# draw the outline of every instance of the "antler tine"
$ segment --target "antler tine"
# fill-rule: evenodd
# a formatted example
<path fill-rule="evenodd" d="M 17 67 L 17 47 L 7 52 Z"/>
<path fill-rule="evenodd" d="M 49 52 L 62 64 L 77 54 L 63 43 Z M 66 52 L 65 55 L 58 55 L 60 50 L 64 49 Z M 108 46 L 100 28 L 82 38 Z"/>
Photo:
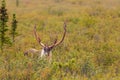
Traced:
<path fill-rule="evenodd" d="M 55 45 L 57 42 L 57 37 L 54 42 Z"/>
<path fill-rule="evenodd" d="M 48 47 L 53 48 L 57 42 L 57 38 L 55 39 L 53 44 Z"/>
<path fill-rule="evenodd" d="M 36 24 L 34 27 L 34 33 L 35 37 L 39 44 L 43 47 L 45 47 L 45 46 L 42 42 L 41 44 L 41 39 L 40 38 L 37 34 L 36 29 Z"/>
<path fill-rule="evenodd" d="M 64 33 L 62 39 L 58 42 L 54 43 L 54 46 L 56 46 L 63 42 L 64 39 L 66 34 L 66 27 L 67 25 L 65 20 L 64 25 Z"/>

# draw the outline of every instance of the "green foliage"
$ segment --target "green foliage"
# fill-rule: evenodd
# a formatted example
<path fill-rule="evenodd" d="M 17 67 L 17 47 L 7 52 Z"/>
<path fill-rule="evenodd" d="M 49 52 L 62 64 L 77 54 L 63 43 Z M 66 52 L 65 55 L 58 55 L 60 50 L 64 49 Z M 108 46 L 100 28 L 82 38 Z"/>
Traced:
<path fill-rule="evenodd" d="M 93 63 L 88 59 L 86 59 L 81 66 L 81 74 L 82 76 L 86 76 L 90 78 L 90 77 L 94 75 L 95 71 L 95 69 Z"/>
<path fill-rule="evenodd" d="M 87 16 L 83 18 L 83 23 L 82 21 L 83 25 L 84 26 L 90 28 L 90 27 L 94 27 L 96 22 L 95 18 L 90 16 Z"/>
<path fill-rule="evenodd" d="M 5 46 L 5 51 L 2 55 L 0 52 L 0 80 L 120 80 L 120 13 L 120 9 L 119 0 L 110 0 L 112 1 L 106 0 L 32 0 L 34 1 L 28 0 L 21 0 L 22 4 L 16 10 L 16 6 L 17 5 L 13 4 L 13 0 L 6 0 L 8 4 L 7 7 L 10 11 L 15 10 L 17 17 L 20 21 L 19 26 L 21 27 L 17 27 L 17 32 L 18 32 L 22 35 L 16 36 L 16 41 L 18 42 L 13 45 L 14 46 Z M 43 43 L 45 43 L 52 44 L 57 35 L 58 37 L 58 42 L 61 38 L 63 33 L 63 22 L 64 20 L 68 20 L 67 27 L 67 33 L 65 39 L 61 45 L 55 47 L 52 52 L 52 59 L 51 63 L 45 59 L 46 60 L 39 59 L 36 57 L 25 56 L 24 57 L 23 52 L 29 48 L 35 48 L 41 50 L 40 46 L 36 41 L 34 37 L 33 30 L 34 24 L 38 25 L 37 26 L 37 31 Z M 10 22 L 8 25 L 11 26 Z"/>
<path fill-rule="evenodd" d="M 19 0 L 16 0 L 16 5 L 18 8 L 19 4 Z"/>
<path fill-rule="evenodd" d="M 0 47 L 2 52 L 3 50 L 3 48 L 4 44 L 8 43 L 9 38 L 7 36 L 6 38 L 6 33 L 8 30 L 7 26 L 8 28 L 7 24 L 8 20 L 8 16 L 6 6 L 5 0 L 2 0 L 2 5 L 0 9 Z"/>
<path fill-rule="evenodd" d="M 66 11 L 61 8 L 56 9 L 51 7 L 49 8 L 48 9 L 48 13 L 52 15 L 62 16 L 64 13 Z"/>
<path fill-rule="evenodd" d="M 62 0 L 53 0 L 57 3 L 64 1 Z"/>
<path fill-rule="evenodd" d="M 18 23 L 16 19 L 16 15 L 14 13 L 13 16 L 12 22 L 11 31 L 12 41 L 15 42 L 15 35 L 18 33 L 16 31 L 17 27 L 17 23 Z"/>

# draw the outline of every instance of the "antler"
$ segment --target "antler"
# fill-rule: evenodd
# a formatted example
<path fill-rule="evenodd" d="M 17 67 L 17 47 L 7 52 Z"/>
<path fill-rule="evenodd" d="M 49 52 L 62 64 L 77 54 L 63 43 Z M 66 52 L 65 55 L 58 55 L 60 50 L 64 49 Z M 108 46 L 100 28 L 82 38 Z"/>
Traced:
<path fill-rule="evenodd" d="M 64 22 L 64 33 L 62 39 L 58 42 L 57 43 L 57 39 L 55 39 L 54 44 L 48 47 L 54 48 L 53 47 L 58 45 L 63 42 L 64 39 L 66 34 L 66 25 L 67 27 L 66 22 Z"/>
<path fill-rule="evenodd" d="M 41 40 L 39 36 L 37 35 L 36 30 L 36 24 L 34 27 L 34 33 L 35 37 L 39 44 L 43 47 L 45 47 L 45 46 L 42 42 L 41 44 Z"/>

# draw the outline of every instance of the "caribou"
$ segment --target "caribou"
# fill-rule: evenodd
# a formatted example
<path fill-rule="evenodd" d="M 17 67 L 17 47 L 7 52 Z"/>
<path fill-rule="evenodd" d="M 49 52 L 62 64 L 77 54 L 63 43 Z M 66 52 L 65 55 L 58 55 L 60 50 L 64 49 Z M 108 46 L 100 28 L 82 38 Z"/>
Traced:
<path fill-rule="evenodd" d="M 36 29 L 36 25 L 35 25 L 33 30 L 34 34 L 35 37 L 40 46 L 42 46 L 42 50 L 38 50 L 33 48 L 29 49 L 23 53 L 25 54 L 23 55 L 27 56 L 29 54 L 33 54 L 31 55 L 38 54 L 39 56 L 39 58 L 47 57 L 50 61 L 52 57 L 52 52 L 51 54 L 52 49 L 62 43 L 65 37 L 66 33 L 66 25 L 67 27 L 66 22 L 64 22 L 64 27 L 63 25 L 64 31 L 63 36 L 61 40 L 59 41 L 57 41 L 57 38 L 55 39 L 53 44 L 48 46 L 48 45 L 42 43 L 41 40 L 40 36 L 37 34 Z"/>

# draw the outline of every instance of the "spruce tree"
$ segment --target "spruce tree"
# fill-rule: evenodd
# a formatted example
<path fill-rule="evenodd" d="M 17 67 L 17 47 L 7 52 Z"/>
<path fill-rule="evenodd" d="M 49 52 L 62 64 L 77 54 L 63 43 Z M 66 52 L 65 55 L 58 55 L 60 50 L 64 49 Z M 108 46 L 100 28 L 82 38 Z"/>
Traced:
<path fill-rule="evenodd" d="M 11 28 L 12 26 L 11 33 L 13 43 L 15 40 L 15 38 L 14 40 L 16 33 L 17 35 L 16 28 L 17 30 L 17 25 L 16 14 L 13 14 L 12 24 Z"/>
<path fill-rule="evenodd" d="M 0 9 L 0 46 L 2 53 L 3 51 L 3 46 L 7 43 L 8 43 L 9 38 L 6 36 L 6 33 L 8 30 L 7 26 L 8 28 L 7 24 L 8 20 L 8 16 L 6 6 L 5 0 L 2 0 L 2 5 Z"/>

